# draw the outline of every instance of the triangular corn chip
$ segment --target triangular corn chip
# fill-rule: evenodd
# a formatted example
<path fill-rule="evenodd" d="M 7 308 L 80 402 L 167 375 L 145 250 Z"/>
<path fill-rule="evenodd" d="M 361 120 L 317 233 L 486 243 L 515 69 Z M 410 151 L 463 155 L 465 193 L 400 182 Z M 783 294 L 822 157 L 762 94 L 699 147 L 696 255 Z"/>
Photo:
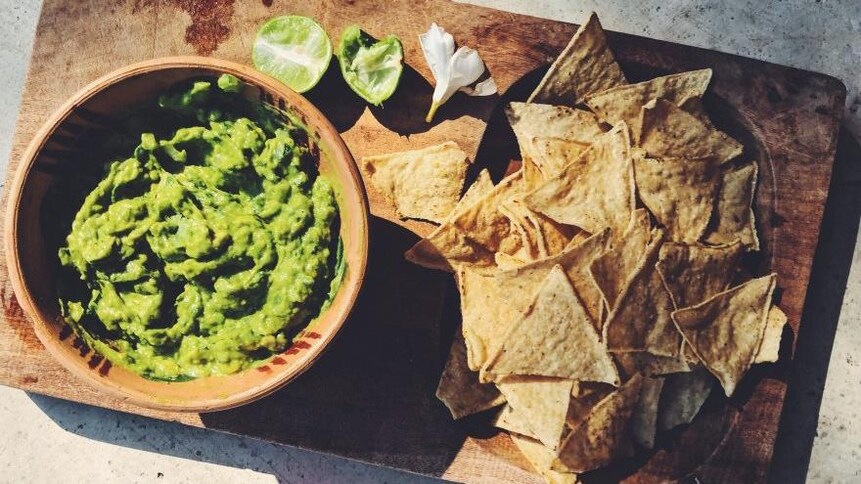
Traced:
<path fill-rule="evenodd" d="M 613 386 L 605 384 L 596 384 L 582 383 L 574 387 L 578 391 L 573 394 L 570 402 L 566 419 L 566 423 L 570 429 L 576 428 L 586 420 L 594 407 L 603 399 L 616 390 Z"/>
<path fill-rule="evenodd" d="M 712 214 L 720 180 L 718 167 L 710 160 L 695 160 L 679 158 L 669 158 L 655 159 L 643 157 L 634 157 L 634 167 L 636 188 L 642 202 L 661 224 L 666 227 L 669 240 L 694 244 L 703 235 Z"/>
<path fill-rule="evenodd" d="M 654 99 L 643 106 L 640 115 L 640 121 L 636 126 L 634 139 L 637 146 L 643 149 L 653 158 L 711 159 L 718 164 L 728 161 L 740 155 L 743 149 L 742 145 L 724 133 L 706 125 L 693 115 L 688 113 L 671 102 L 661 99 Z"/>
<path fill-rule="evenodd" d="M 505 397 L 508 403 L 516 412 L 522 412 L 529 416 L 529 426 L 537 438 L 547 447 L 555 450 L 558 446 L 565 428 L 565 420 L 573 382 L 568 380 L 528 377 L 510 377 L 496 384 L 501 392 Z"/>
<path fill-rule="evenodd" d="M 562 106 L 533 103 L 511 102 L 506 110 L 506 114 L 519 144 L 524 164 L 528 161 L 536 162 L 532 140 L 538 137 L 545 137 L 565 139 L 586 146 L 590 145 L 596 137 L 603 133 L 601 124 L 595 115 L 588 111 Z"/>
<path fill-rule="evenodd" d="M 589 266 L 596 257 L 605 252 L 610 231 L 602 231 L 576 244 L 570 244 L 560 253 L 550 257 L 529 263 L 514 270 L 497 272 L 494 277 L 499 287 L 505 288 L 506 302 L 520 313 L 525 313 L 533 301 L 536 294 L 553 266 L 561 265 L 580 300 L 594 322 L 600 321 L 602 304 L 601 296 L 588 270 Z"/>
<path fill-rule="evenodd" d="M 674 307 L 678 309 L 695 305 L 727 289 L 734 279 L 742 251 L 739 243 L 720 247 L 710 247 L 698 245 L 687 245 L 668 242 L 661 247 L 656 267 L 667 290 L 673 299 Z"/>
<path fill-rule="evenodd" d="M 534 439 L 538 439 L 531 427 L 529 423 L 530 414 L 525 411 L 519 412 L 509 405 L 504 405 L 495 419 L 493 425 L 498 428 Z M 487 384 L 492 386 L 497 389 L 491 382 Z"/>
<path fill-rule="evenodd" d="M 554 137 L 572 140 L 591 145 L 591 140 L 603 133 L 601 123 L 595 114 L 589 111 L 566 106 L 535 103 L 511 102 L 506 109 L 506 114 L 517 139 L 539 136 Z"/>
<path fill-rule="evenodd" d="M 531 153 L 532 159 L 541 169 L 545 176 L 549 178 L 561 172 L 565 167 L 578 159 L 589 147 L 591 143 L 587 144 L 567 139 L 551 137 L 532 137 L 528 142 L 528 146 Z"/>
<path fill-rule="evenodd" d="M 687 342 L 709 371 L 716 376 L 721 383 L 727 396 L 731 396 L 739 382 L 753 362 L 762 341 L 767 322 L 767 316 L 776 279 L 773 274 L 748 282 L 716 295 L 698 305 L 673 312 L 672 317 Z"/>
<path fill-rule="evenodd" d="M 661 241 L 659 239 L 649 244 L 636 272 L 630 280 L 618 300 L 616 307 L 609 315 L 604 328 L 604 339 L 611 352 L 647 351 L 656 355 L 671 357 L 678 356 L 681 345 L 681 337 L 675 327 L 670 316 L 673 309 L 672 301 L 654 267 Z"/>
<path fill-rule="evenodd" d="M 531 256 L 531 261 L 557 254 L 565 248 L 573 236 L 579 229 L 558 223 L 549 218 L 531 210 L 518 200 L 511 200 L 501 204 L 500 209 L 514 224 L 515 220 L 524 230 L 527 242 L 528 252 Z"/>
<path fill-rule="evenodd" d="M 691 423 L 708 397 L 714 385 L 714 378 L 705 368 L 699 367 L 690 372 L 673 374 L 666 377 L 660 401 L 657 424 L 660 431 L 669 430 L 679 425 Z"/>
<path fill-rule="evenodd" d="M 500 345 L 489 359 L 484 370 L 486 376 L 497 378 L 512 375 L 531 375 L 563 378 L 580 381 L 601 382 L 619 385 L 619 377 L 612 359 L 601 341 L 593 323 L 577 297 L 562 267 L 556 264 L 551 270 L 537 294 L 533 305 L 520 322 L 514 324 Z"/>
<path fill-rule="evenodd" d="M 428 268 L 452 272 L 459 265 L 475 268 L 487 268 L 495 265 L 494 251 L 471 239 L 462 231 L 454 226 L 453 221 L 464 215 L 467 210 L 472 208 L 485 199 L 499 192 L 505 193 L 512 189 L 511 185 L 516 184 L 520 178 L 513 176 L 503 180 L 498 188 L 493 186 L 487 171 L 483 170 L 475 182 L 467 191 L 447 221 L 437 228 L 426 238 L 419 241 L 404 254 L 408 261 Z M 474 217 L 484 212 L 476 210 L 470 213 Z M 508 223 L 501 214 L 497 214 L 504 224 Z M 492 211 L 490 206 L 481 206 L 486 211 Z M 510 237 L 510 233 L 506 230 L 504 236 Z"/>
<path fill-rule="evenodd" d="M 661 376 L 675 373 L 691 371 L 691 367 L 681 356 L 671 357 L 656 355 L 643 351 L 637 352 L 623 352 L 613 353 L 613 357 L 617 364 L 621 378 L 624 381 L 636 373 L 642 373 L 647 376 Z"/>
<path fill-rule="evenodd" d="M 576 32 L 568 44 L 552 65 L 533 93 L 529 97 L 528 102 L 573 106 L 580 103 L 589 94 L 602 91 L 627 82 L 621 70 L 607 44 L 604 32 L 596 14 L 593 11 L 587 21 Z"/>
<path fill-rule="evenodd" d="M 514 198 L 521 196 L 525 187 L 522 181 L 522 173 L 518 171 L 504 179 L 487 194 L 465 209 L 452 220 L 452 225 L 471 240 L 481 245 L 493 253 L 498 251 L 512 254 L 521 247 L 521 238 L 511 232 L 509 220 L 498 209 L 500 204 Z"/>
<path fill-rule="evenodd" d="M 453 141 L 419 150 L 365 157 L 361 163 L 364 174 L 370 179 L 371 183 L 395 205 L 398 215 L 402 218 L 413 218 L 442 223 L 454 209 L 459 199 L 469 164 L 466 154 Z"/>
<path fill-rule="evenodd" d="M 779 351 L 784 327 L 788 322 L 787 317 L 780 308 L 776 306 L 772 306 L 769 310 L 767 318 L 766 328 L 759 348 L 753 362 L 754 364 L 758 363 L 775 362 L 779 360 Z"/>
<path fill-rule="evenodd" d="M 475 181 L 471 184 L 447 218 L 447 220 L 451 220 L 455 218 L 467 208 L 471 206 L 492 191 L 494 187 L 493 182 L 487 169 L 485 168 L 480 171 Z"/>
<path fill-rule="evenodd" d="M 560 223 L 576 226 L 594 234 L 607 227 L 624 231 L 634 209 L 633 167 L 627 128 L 623 123 L 596 139 L 595 143 L 576 160 L 543 184 L 526 195 L 524 199 L 526 205 Z"/>
<path fill-rule="evenodd" d="M 467 352 L 468 368 L 477 372 L 486 362 L 490 349 L 496 347 L 502 340 L 512 322 L 519 318 L 522 311 L 517 309 L 513 300 L 507 295 L 504 287 L 497 278 L 461 268 L 458 273 L 457 281 L 460 294 L 463 331 Z"/>
<path fill-rule="evenodd" d="M 460 328 L 455 334 L 447 362 L 442 374 L 435 394 L 449 409 L 455 420 L 502 404 L 506 401 L 493 384 L 479 383 L 477 374 L 468 369 L 465 344 Z"/>
<path fill-rule="evenodd" d="M 618 390 L 612 393 L 596 405 L 585 421 L 579 426 L 571 431 L 562 444 L 558 457 L 552 468 L 569 470 L 573 472 L 583 472 L 603 466 L 625 455 L 629 449 L 629 439 L 626 432 L 629 420 L 639 399 L 642 385 L 642 378 L 638 373 Z"/>
<path fill-rule="evenodd" d="M 504 271 L 516 269 L 532 261 L 530 260 L 524 260 L 514 256 L 502 252 L 498 252 L 494 254 L 495 263 L 498 269 Z"/>
<path fill-rule="evenodd" d="M 611 235 L 610 245 L 608 251 L 596 259 L 590 266 L 590 271 L 602 295 L 608 310 L 615 310 L 617 300 L 641 263 L 650 241 L 660 238 L 661 231 L 651 231 L 649 216 L 645 209 L 638 209 L 633 212 L 628 225 L 624 232 L 614 231 Z"/>
<path fill-rule="evenodd" d="M 552 463 L 556 456 L 554 452 L 535 440 L 529 438 L 516 435 L 512 435 L 511 438 L 514 443 L 534 468 L 545 480 L 549 484 L 574 484 L 578 483 L 577 474 L 557 471 L 551 468 Z"/>
<path fill-rule="evenodd" d="M 579 244 L 569 246 L 559 254 L 537 261 L 528 263 L 516 269 L 486 274 L 464 269 L 459 272 L 458 285 L 460 292 L 464 335 L 466 342 L 469 367 L 476 371 L 483 366 L 490 351 L 498 345 L 512 323 L 520 318 L 529 308 L 548 273 L 554 265 L 559 264 L 563 267 L 581 299 L 593 319 L 600 316 L 601 301 L 599 293 L 586 269 L 593 259 L 605 250 L 609 233 L 605 231 L 594 235 Z"/>
<path fill-rule="evenodd" d="M 702 69 L 659 77 L 639 83 L 620 86 L 592 94 L 585 99 L 586 103 L 603 121 L 613 125 L 622 121 L 633 127 L 638 126 L 640 111 L 642 107 L 652 100 L 661 98 L 678 105 L 691 98 L 699 98 L 703 96 L 709 84 L 712 74 L 712 69 Z"/>
<path fill-rule="evenodd" d="M 465 235 L 448 223 L 444 223 L 426 238 L 419 241 L 404 254 L 405 259 L 415 264 L 431 269 L 453 272 L 458 265 L 464 265 L 474 269 L 489 268 L 495 265 L 494 255 L 484 247 L 477 243 L 468 239 Z"/>
<path fill-rule="evenodd" d="M 665 381 L 663 377 L 644 377 L 642 387 L 641 394 L 632 416 L 631 428 L 633 437 L 636 442 L 643 447 L 648 449 L 652 449 L 654 445 L 654 441 L 657 428 L 657 420 L 660 396 Z"/>
<path fill-rule="evenodd" d="M 704 239 L 708 244 L 723 245 L 731 243 L 738 238 L 748 250 L 759 250 L 759 242 L 756 230 L 753 203 L 757 177 L 757 163 L 749 163 L 738 169 L 732 169 L 725 171 L 722 175 L 722 182 L 712 220 Z"/>

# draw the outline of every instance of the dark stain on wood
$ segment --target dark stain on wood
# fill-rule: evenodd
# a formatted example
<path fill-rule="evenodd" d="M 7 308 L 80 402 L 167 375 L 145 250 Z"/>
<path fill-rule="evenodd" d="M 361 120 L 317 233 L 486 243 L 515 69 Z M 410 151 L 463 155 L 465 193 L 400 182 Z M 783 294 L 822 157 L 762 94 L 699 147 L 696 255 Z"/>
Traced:
<path fill-rule="evenodd" d="M 132 9 L 132 13 L 138 13 L 144 9 L 160 4 L 172 6 L 180 9 L 190 16 L 191 24 L 186 28 L 184 39 L 186 43 L 192 46 L 199 55 L 207 56 L 212 54 L 217 49 L 219 45 L 230 37 L 231 31 L 228 24 L 234 13 L 234 0 L 166 0 L 162 2 L 155 0 L 136 0 Z M 268 1 L 271 6 L 272 0 L 263 0 L 265 6 Z"/>
<path fill-rule="evenodd" d="M 19 379 L 20 384 L 25 385 L 31 385 L 35 384 L 39 382 L 39 380 L 37 376 L 29 375 L 25 375 Z"/>

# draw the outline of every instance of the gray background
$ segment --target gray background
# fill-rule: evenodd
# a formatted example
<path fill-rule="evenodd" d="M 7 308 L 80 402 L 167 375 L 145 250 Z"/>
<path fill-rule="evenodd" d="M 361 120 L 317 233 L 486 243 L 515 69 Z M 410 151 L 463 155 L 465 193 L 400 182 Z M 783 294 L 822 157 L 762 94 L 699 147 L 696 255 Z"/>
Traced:
<path fill-rule="evenodd" d="M 425 479 L 400 472 L 249 439 L 89 407 L 0 387 L 0 482 L 251 482 L 417 482 Z M 808 482 L 858 482 L 861 478 L 861 367 L 856 349 L 861 347 L 861 246 L 857 240 L 861 192 L 861 148 L 849 140 L 840 147 L 846 155 L 837 163 L 804 320 L 816 320 L 817 326 L 801 332 L 805 346 L 800 346 L 775 458 L 775 482 L 803 482 L 809 454 Z M 473 0 L 469 3 L 572 22 L 582 21 L 590 10 L 598 11 L 605 28 L 729 52 L 833 75 L 848 85 L 845 139 L 861 135 L 861 0 L 722 1 L 654 0 L 562 1 Z M 41 2 L 37 0 L 0 0 L 0 179 L 4 179 L 21 92 Z M 444 27 L 446 19 L 435 19 Z"/>

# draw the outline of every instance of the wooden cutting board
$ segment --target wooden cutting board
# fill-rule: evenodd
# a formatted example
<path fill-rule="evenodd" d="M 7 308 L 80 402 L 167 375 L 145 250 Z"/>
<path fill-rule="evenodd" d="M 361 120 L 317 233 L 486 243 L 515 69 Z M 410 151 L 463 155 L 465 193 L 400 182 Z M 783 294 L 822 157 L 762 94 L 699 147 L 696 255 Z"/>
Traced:
<path fill-rule="evenodd" d="M 46 116 L 86 83 L 120 66 L 155 57 L 186 54 L 208 55 L 248 63 L 256 28 L 267 18 L 288 13 L 312 16 L 321 22 L 335 40 L 346 24 L 357 23 L 374 35 L 396 34 L 403 40 L 407 65 L 399 91 L 383 108 L 369 108 L 346 88 L 334 69 L 308 97 L 330 117 L 356 157 L 456 141 L 482 165 L 500 175 L 517 150 L 497 107 L 508 99 L 523 99 L 574 32 L 574 25 L 441 1 L 342 1 L 130 0 L 113 2 L 45 0 L 14 139 L 9 175 L 13 174 L 22 151 Z M 326 355 L 306 374 L 271 397 L 238 409 L 204 415 L 149 411 L 106 397 L 75 379 L 46 354 L 13 296 L 4 264 L 0 262 L 0 383 L 43 394 L 167 420 L 241 434 L 435 476 L 464 481 L 539 481 L 506 437 L 489 429 L 487 414 L 455 423 L 433 394 L 453 331 L 458 323 L 457 297 L 449 276 L 405 264 L 400 254 L 432 227 L 424 223 L 399 221 L 372 190 L 371 254 L 368 278 L 354 315 Z M 752 264 L 778 272 L 782 306 L 797 333 L 828 186 L 845 92 L 843 84 L 830 77 L 725 54 L 622 34 L 611 34 L 610 43 L 630 80 L 710 66 L 716 73 L 706 105 L 718 124 L 745 143 L 747 155 L 760 161 L 757 213 L 764 251 Z M 694 476 L 704 483 L 765 481 L 786 389 L 786 375 L 792 344 L 786 344 L 779 363 L 757 368 L 730 402 L 714 398 L 691 426 L 664 437 L 657 452 L 590 478 L 648 482 Z M 440 110 L 433 125 L 422 121 L 433 89 L 416 37 L 435 21 L 452 33 L 458 42 L 478 49 L 504 95 L 473 99 L 459 94 Z"/>

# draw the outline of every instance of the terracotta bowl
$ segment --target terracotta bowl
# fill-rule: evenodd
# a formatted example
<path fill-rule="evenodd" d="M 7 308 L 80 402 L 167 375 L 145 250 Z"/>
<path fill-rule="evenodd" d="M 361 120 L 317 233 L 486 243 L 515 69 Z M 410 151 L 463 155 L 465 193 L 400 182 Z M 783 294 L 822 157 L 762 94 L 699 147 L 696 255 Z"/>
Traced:
<path fill-rule="evenodd" d="M 280 388 L 309 368 L 333 339 L 350 314 L 365 275 L 368 240 L 368 206 L 360 176 L 352 156 L 334 127 L 311 103 L 279 82 L 246 66 L 214 59 L 193 57 L 176 57 L 147 61 L 118 70 L 88 85 L 51 116 L 35 137 L 24 154 L 9 191 L 6 227 L 6 253 L 10 276 L 18 301 L 32 320 L 36 334 L 50 353 L 73 374 L 111 395 L 140 406 L 157 409 L 201 412 L 230 408 L 256 400 Z M 340 233 L 343 240 L 347 269 L 342 285 L 330 307 L 301 333 L 293 346 L 259 367 L 228 376 L 202 378 L 186 382 L 165 382 L 146 379 L 109 362 L 85 346 L 64 321 L 60 314 L 56 290 L 57 248 L 51 241 L 47 212 L 56 210 L 50 195 L 52 189 L 70 179 L 62 174 L 87 169 L 86 163 L 100 164 L 105 161 L 77 155 L 87 148 L 78 140 L 91 129 L 108 129 L 112 119 L 124 110 L 152 100 L 177 82 L 203 76 L 216 77 L 223 73 L 232 74 L 248 84 L 242 93 L 251 99 L 291 113 L 307 125 L 310 141 L 318 145 L 320 153 L 320 172 L 334 184 L 341 217 Z"/>

